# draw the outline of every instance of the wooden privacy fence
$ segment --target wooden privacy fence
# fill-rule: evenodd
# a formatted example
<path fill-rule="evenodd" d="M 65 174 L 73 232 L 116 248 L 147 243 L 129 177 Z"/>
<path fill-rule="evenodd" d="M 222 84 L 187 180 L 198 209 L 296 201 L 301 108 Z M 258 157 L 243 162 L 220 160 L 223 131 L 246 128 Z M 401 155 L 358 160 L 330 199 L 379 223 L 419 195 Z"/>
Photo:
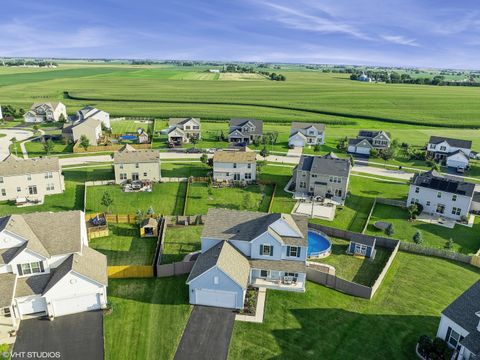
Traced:
<path fill-rule="evenodd" d="M 127 265 L 123 266 L 107 266 L 108 272 L 108 278 L 148 278 L 154 277 L 153 267 L 149 265 Z"/>
<path fill-rule="evenodd" d="M 272 208 L 275 196 L 276 188 L 277 188 L 277 184 L 275 183 L 273 183 L 273 186 L 272 195 L 270 199 L 268 209 L 268 213 L 271 213 Z"/>
<path fill-rule="evenodd" d="M 104 146 L 100 145 L 94 146 L 96 145 L 90 145 L 86 150 L 82 147 L 80 145 L 79 141 L 78 141 L 74 144 L 73 149 L 73 153 L 97 152 L 112 152 L 120 150 L 124 145 L 125 144 L 117 144 Z M 147 144 L 128 144 L 131 146 L 136 149 L 150 149 L 152 148 L 152 144 L 151 142 Z"/>
<path fill-rule="evenodd" d="M 189 261 L 183 262 L 177 262 L 166 264 L 157 264 L 156 269 L 156 277 L 163 277 L 176 276 L 190 273 L 194 265 L 195 261 Z"/>

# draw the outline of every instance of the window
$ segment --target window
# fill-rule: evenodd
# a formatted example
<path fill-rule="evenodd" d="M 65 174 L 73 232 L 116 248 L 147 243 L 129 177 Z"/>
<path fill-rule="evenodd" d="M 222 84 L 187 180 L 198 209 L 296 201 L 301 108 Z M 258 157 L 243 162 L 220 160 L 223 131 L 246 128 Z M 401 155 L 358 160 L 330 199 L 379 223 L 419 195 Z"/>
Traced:
<path fill-rule="evenodd" d="M 19 276 L 26 275 L 27 275 L 39 273 L 43 273 L 44 269 L 43 262 L 39 261 L 41 262 L 26 263 L 22 264 L 17 264 L 17 268 Z"/>
<path fill-rule="evenodd" d="M 418 187 L 415 188 L 415 193 L 419 193 L 420 188 Z"/>
<path fill-rule="evenodd" d="M 446 146 L 441 146 L 440 149 L 440 151 L 445 151 L 446 150 Z"/>
<path fill-rule="evenodd" d="M 49 183 L 48 185 L 47 183 L 46 190 L 49 191 L 53 191 L 54 189 L 54 185 L 53 183 Z"/>
<path fill-rule="evenodd" d="M 435 144 L 430 144 L 430 149 L 435 149 Z"/>
<path fill-rule="evenodd" d="M 287 256 L 292 257 L 300 257 L 301 249 L 300 247 L 292 246 L 287 246 Z"/>
<path fill-rule="evenodd" d="M 233 163 L 233 168 L 237 168 L 237 163 Z"/>
<path fill-rule="evenodd" d="M 362 244 L 355 243 L 355 248 L 354 250 L 355 254 L 359 254 L 364 256 L 366 255 L 367 247 L 366 245 Z"/>
<path fill-rule="evenodd" d="M 452 196 L 452 201 L 456 201 L 457 199 L 457 195 L 455 194 L 453 195 Z"/>
<path fill-rule="evenodd" d="M 268 272 L 269 274 L 268 270 L 260 270 L 260 277 L 263 278 L 267 278 L 268 276 Z"/>
<path fill-rule="evenodd" d="M 30 181 L 32 180 L 31 174 L 27 174 L 27 180 Z"/>
<path fill-rule="evenodd" d="M 431 202 L 430 204 L 430 201 L 427 201 L 426 204 L 426 206 L 430 206 Z"/>
<path fill-rule="evenodd" d="M 53 173 L 52 172 L 48 172 L 46 173 L 45 174 L 45 179 L 52 178 L 53 178 Z"/>
<path fill-rule="evenodd" d="M 335 189 L 334 194 L 335 192 L 335 196 L 340 197 L 342 196 L 342 190 L 340 189 Z"/>
<path fill-rule="evenodd" d="M 36 185 L 31 185 L 33 186 L 29 186 L 28 189 L 29 195 L 36 195 L 37 193 L 37 189 Z"/>
<path fill-rule="evenodd" d="M 0 177 L 0 183 L 4 183 L 3 177 Z"/>
<path fill-rule="evenodd" d="M 251 169 L 251 164 L 249 164 L 251 163 L 247 164 L 247 168 L 250 169 Z"/>
<path fill-rule="evenodd" d="M 139 180 L 139 174 L 137 173 L 132 173 L 132 181 L 136 181 Z"/>
<path fill-rule="evenodd" d="M 306 183 L 304 182 L 300 182 L 300 183 L 299 187 L 302 188 L 306 188 Z"/>
<path fill-rule="evenodd" d="M 437 198 L 441 198 L 442 197 L 442 193 L 441 192 L 437 192 Z"/>
<path fill-rule="evenodd" d="M 245 173 L 245 179 L 248 180 L 252 178 L 251 173 Z"/>
<path fill-rule="evenodd" d="M 453 207 L 452 210 L 452 214 L 455 215 L 460 215 L 461 213 L 461 208 L 459 208 Z"/>
<path fill-rule="evenodd" d="M 215 285 L 218 285 L 219 283 L 219 277 L 218 276 L 214 276 L 214 277 L 213 281 Z"/>
<path fill-rule="evenodd" d="M 285 272 L 284 275 L 284 277 L 291 277 L 295 279 L 299 278 L 298 277 L 298 273 L 289 272 Z"/>
<path fill-rule="evenodd" d="M 120 173 L 120 180 L 126 180 L 127 178 L 127 174 L 125 173 Z"/>
<path fill-rule="evenodd" d="M 21 192 L 21 187 L 17 187 L 17 192 Z"/>
<path fill-rule="evenodd" d="M 146 173 L 145 171 L 143 174 L 144 177 L 147 177 L 148 175 L 147 171 Z"/>
<path fill-rule="evenodd" d="M 121 169 L 124 169 L 124 164 L 119 164 L 119 168 Z"/>
<path fill-rule="evenodd" d="M 267 256 L 273 256 L 273 246 L 271 245 L 263 244 L 261 245 L 260 246 L 260 255 Z"/>
<path fill-rule="evenodd" d="M 449 345 L 457 349 L 462 345 L 460 345 L 460 342 L 463 338 L 460 334 L 455 331 L 450 327 L 449 327 L 447 332 L 447 336 L 446 341 Z"/>
<path fill-rule="evenodd" d="M 6 196 L 6 190 L 5 189 L 1 189 L 1 194 L 2 196 Z"/>
<path fill-rule="evenodd" d="M 438 204 L 436 210 L 437 213 L 443 214 L 445 210 L 445 205 L 441 204 Z"/>
<path fill-rule="evenodd" d="M 135 163 L 135 168 L 139 168 L 139 163 Z"/>
<path fill-rule="evenodd" d="M 319 176 L 316 174 L 311 174 L 312 179 L 313 178 L 317 178 Z"/>

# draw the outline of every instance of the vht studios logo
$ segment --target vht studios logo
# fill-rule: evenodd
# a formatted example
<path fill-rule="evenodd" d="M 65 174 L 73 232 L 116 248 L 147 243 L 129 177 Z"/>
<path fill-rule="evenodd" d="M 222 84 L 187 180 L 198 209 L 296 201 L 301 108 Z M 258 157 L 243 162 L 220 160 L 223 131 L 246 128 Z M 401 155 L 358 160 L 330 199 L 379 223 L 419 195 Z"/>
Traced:
<path fill-rule="evenodd" d="M 33 351 L 29 352 L 30 351 L 22 351 L 20 352 L 7 352 L 1 353 L 2 357 L 6 359 L 10 358 L 13 359 L 60 359 L 61 357 L 61 353 L 59 352 L 38 351 L 40 352 Z"/>

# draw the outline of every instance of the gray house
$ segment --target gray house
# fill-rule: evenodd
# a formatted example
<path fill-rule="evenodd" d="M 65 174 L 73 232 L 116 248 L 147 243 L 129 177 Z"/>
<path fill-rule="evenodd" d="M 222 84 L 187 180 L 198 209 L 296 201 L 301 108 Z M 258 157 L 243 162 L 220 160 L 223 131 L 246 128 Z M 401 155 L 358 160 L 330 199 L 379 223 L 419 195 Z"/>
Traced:
<path fill-rule="evenodd" d="M 236 118 L 230 119 L 229 127 L 228 140 L 229 142 L 250 144 L 254 139 L 258 139 L 262 137 L 263 133 L 263 121 L 254 119 Z"/>
<path fill-rule="evenodd" d="M 478 281 L 468 289 L 442 311 L 441 318 L 437 333 L 437 337 L 446 341 L 449 347 L 455 350 L 454 359 L 472 360 L 480 358 L 480 281 Z"/>
<path fill-rule="evenodd" d="M 216 209 L 210 208 L 208 212 L 201 238 L 201 252 L 187 280 L 189 287 L 189 298 L 191 304 L 212 306 L 241 309 L 244 305 L 246 291 L 248 286 L 268 288 L 301 292 L 305 291 L 306 271 L 308 218 L 286 214 L 272 214 L 224 209 Z"/>
<path fill-rule="evenodd" d="M 390 147 L 391 143 L 391 137 L 390 133 L 384 131 L 380 131 L 360 130 L 356 138 L 354 139 L 350 139 L 348 143 L 348 152 L 350 153 L 362 155 L 369 155 L 372 149 L 380 150 L 385 149 Z"/>
<path fill-rule="evenodd" d="M 324 144 L 325 137 L 324 139 L 325 124 L 318 123 L 314 123 L 292 122 L 291 129 L 288 143 L 290 147 L 303 147 L 306 145 L 320 145 Z"/>
<path fill-rule="evenodd" d="M 324 156 L 302 156 L 298 165 L 294 168 L 293 175 L 293 182 L 295 186 L 295 192 L 298 197 L 310 196 L 330 199 L 340 204 L 344 204 L 348 189 L 351 166 L 350 160 L 338 158 L 334 153 L 330 153 Z"/>
<path fill-rule="evenodd" d="M 201 126 L 199 118 L 169 118 L 168 139 L 169 142 L 178 143 L 189 143 L 191 138 L 201 139 Z"/>

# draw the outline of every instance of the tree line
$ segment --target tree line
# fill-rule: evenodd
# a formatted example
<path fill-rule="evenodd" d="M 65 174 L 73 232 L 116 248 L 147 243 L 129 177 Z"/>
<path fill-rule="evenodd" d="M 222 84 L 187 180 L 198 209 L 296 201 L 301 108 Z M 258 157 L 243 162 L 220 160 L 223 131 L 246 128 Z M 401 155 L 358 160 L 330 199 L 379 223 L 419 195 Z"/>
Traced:
<path fill-rule="evenodd" d="M 271 72 L 263 70 L 257 70 L 253 67 L 251 66 L 232 64 L 228 64 L 220 71 L 222 72 L 241 73 L 247 73 L 260 74 L 265 76 L 274 81 L 285 81 L 286 77 L 282 74 L 278 74 L 274 72 Z M 274 68 L 278 68 L 280 67 L 276 67 Z M 263 68 L 265 67 L 264 65 Z"/>

